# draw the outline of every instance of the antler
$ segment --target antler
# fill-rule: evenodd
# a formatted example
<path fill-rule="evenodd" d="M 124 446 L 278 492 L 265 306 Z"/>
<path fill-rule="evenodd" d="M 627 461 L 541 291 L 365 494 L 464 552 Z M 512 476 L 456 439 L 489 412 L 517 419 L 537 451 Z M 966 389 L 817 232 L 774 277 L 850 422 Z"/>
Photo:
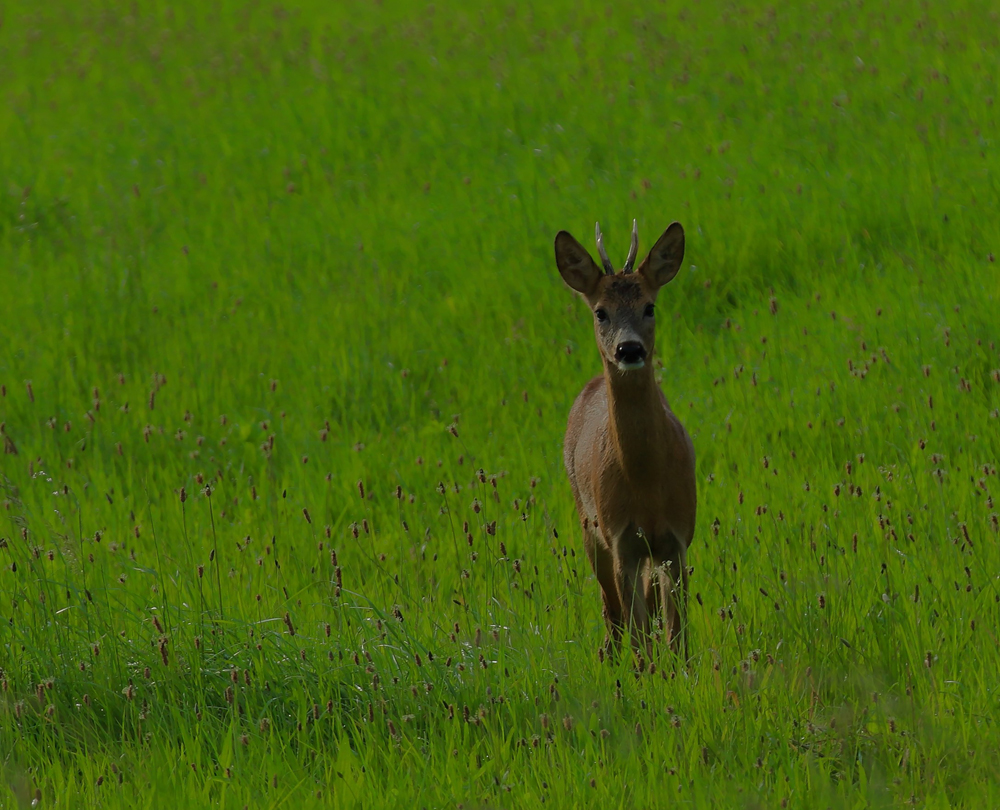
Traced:
<path fill-rule="evenodd" d="M 602 235 L 598 221 L 595 225 L 595 232 L 596 242 L 600 258 L 604 268 L 605 274 L 614 275 L 615 271 L 613 265 L 610 260 L 604 247 Z"/>
<path fill-rule="evenodd" d="M 623 273 L 632 273 L 637 254 L 638 244 L 637 223 L 634 218 L 629 253 L 623 268 Z"/>

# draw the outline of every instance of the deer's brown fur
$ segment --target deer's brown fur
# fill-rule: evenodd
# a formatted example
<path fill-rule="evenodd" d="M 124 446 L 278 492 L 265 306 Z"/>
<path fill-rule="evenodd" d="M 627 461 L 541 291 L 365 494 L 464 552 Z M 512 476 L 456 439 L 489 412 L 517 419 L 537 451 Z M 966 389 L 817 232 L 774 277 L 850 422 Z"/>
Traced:
<path fill-rule="evenodd" d="M 566 283 L 582 295 L 595 314 L 595 334 L 605 370 L 586 385 L 571 408 L 564 444 L 564 459 L 583 530 L 585 548 L 602 590 L 609 647 L 618 649 L 625 626 L 630 628 L 634 647 L 650 650 L 651 620 L 662 613 L 667 636 L 674 651 L 681 645 L 687 585 L 686 551 L 693 538 L 696 512 L 695 460 L 693 443 L 654 379 L 653 364 L 655 321 L 652 308 L 660 288 L 676 274 L 684 255 L 683 229 L 675 222 L 662 236 L 636 271 L 630 273 L 635 247 L 623 273 L 602 273 L 585 249 L 569 233 L 561 232 L 556 239 L 556 263 Z"/>

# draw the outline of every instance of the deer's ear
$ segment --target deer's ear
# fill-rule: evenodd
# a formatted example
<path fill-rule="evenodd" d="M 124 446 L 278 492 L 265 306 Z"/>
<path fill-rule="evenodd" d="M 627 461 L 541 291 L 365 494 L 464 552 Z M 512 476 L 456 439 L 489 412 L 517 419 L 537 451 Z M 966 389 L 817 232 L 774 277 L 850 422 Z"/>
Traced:
<path fill-rule="evenodd" d="M 585 248 L 571 235 L 565 231 L 560 231 L 555 238 L 555 256 L 558 269 L 565 283 L 574 290 L 586 296 L 594 291 L 601 277 L 602 272 Z"/>
<path fill-rule="evenodd" d="M 666 230 L 657 241 L 647 256 L 636 271 L 641 273 L 654 288 L 658 289 L 674 278 L 680 268 L 684 254 L 685 241 L 683 229 L 679 222 L 674 222 Z"/>

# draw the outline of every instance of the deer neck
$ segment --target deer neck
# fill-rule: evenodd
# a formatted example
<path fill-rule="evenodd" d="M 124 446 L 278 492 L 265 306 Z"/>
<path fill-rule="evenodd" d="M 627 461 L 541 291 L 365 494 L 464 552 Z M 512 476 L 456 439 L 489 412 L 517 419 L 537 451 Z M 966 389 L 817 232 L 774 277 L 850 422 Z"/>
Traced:
<path fill-rule="evenodd" d="M 661 392 L 655 380 L 651 361 L 642 368 L 631 372 L 623 372 L 605 362 L 605 378 L 608 392 L 609 426 L 611 445 L 627 478 L 643 480 L 658 456 L 668 450 L 671 434 Z"/>

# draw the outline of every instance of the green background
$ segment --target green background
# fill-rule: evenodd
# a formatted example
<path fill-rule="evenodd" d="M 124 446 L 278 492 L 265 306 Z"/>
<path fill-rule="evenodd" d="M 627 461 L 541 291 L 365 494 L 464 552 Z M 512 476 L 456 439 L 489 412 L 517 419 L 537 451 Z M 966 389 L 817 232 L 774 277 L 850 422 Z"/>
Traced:
<path fill-rule="evenodd" d="M 821 3 L 806 5 L 552 2 L 543 6 L 379 3 L 108 3 L 7 3 L 0 24 L 0 539 L 0 805 L 60 807 L 534 807 L 745 807 L 990 806 L 1000 801 L 997 671 L 1000 357 L 998 353 L 998 14 L 989 4 Z M 551 238 L 565 228 L 587 244 L 599 218 L 612 259 L 622 261 L 634 217 L 644 252 L 673 219 L 687 229 L 685 266 L 658 300 L 657 376 L 698 451 L 699 520 L 690 554 L 692 661 L 600 662 L 600 595 L 582 551 L 560 449 L 566 414 L 577 392 L 600 368 L 588 311 L 558 279 Z"/>

